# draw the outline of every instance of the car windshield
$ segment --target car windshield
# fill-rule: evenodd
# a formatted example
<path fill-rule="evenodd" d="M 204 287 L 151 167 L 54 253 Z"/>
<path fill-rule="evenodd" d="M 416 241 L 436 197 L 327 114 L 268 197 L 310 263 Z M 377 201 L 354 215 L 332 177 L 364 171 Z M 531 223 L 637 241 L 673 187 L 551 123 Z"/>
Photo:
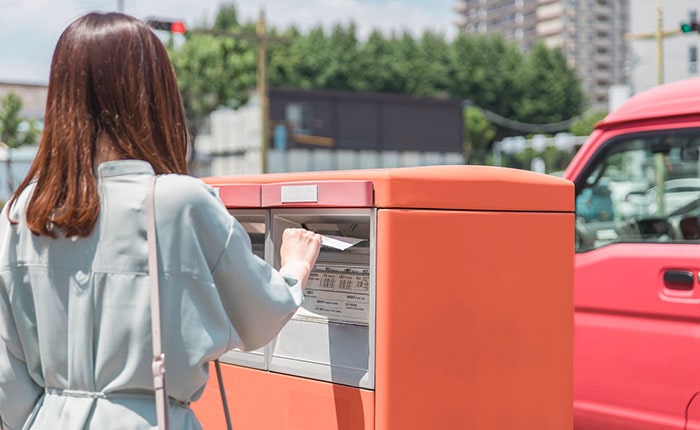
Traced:
<path fill-rule="evenodd" d="M 664 242 L 694 241 L 699 238 L 698 218 L 700 214 L 700 130 L 693 129 L 664 134 L 656 133 L 612 140 L 603 145 L 602 149 L 585 171 L 590 172 L 577 182 L 576 210 L 577 216 L 577 228 L 576 245 L 578 251 L 585 251 L 616 242 L 636 242 L 641 241 Z"/>

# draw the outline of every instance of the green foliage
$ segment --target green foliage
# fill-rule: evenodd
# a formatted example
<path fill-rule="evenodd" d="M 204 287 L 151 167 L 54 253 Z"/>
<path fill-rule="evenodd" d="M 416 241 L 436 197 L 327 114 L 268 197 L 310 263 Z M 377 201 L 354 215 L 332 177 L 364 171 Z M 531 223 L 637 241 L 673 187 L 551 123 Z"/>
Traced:
<path fill-rule="evenodd" d="M 10 148 L 16 148 L 20 146 L 36 143 L 39 135 L 39 131 L 34 121 L 27 121 L 21 117 L 22 102 L 21 98 L 14 93 L 10 92 L 0 102 L 0 142 L 5 144 Z M 22 122 L 28 122 L 28 130 L 22 130 Z"/>
<path fill-rule="evenodd" d="M 485 163 L 490 144 L 494 139 L 496 135 L 496 128 L 489 122 L 478 108 L 472 107 L 467 107 L 464 111 L 465 147 L 464 153 L 465 155 L 465 162 L 469 164 L 483 164 Z"/>
<path fill-rule="evenodd" d="M 254 43 L 248 40 L 234 37 L 216 36 L 195 31 L 188 32 L 185 43 L 176 48 L 171 42 L 169 49 L 170 57 L 176 72 L 191 135 L 194 140 L 208 115 L 219 107 L 226 106 L 235 108 L 245 103 L 249 97 L 249 92 L 256 82 L 257 53 Z M 223 4 L 220 9 L 215 21 L 215 28 L 233 33 L 239 29 L 235 7 L 230 4 Z"/>
<path fill-rule="evenodd" d="M 449 80 L 450 48 L 443 35 L 436 34 L 428 31 L 423 33 L 418 45 L 419 49 L 417 61 L 419 67 L 414 71 L 417 75 L 417 79 L 420 83 L 417 87 L 416 95 L 445 97 L 449 96 L 450 84 Z"/>
<path fill-rule="evenodd" d="M 504 40 L 501 36 L 462 35 L 449 42 L 440 34 L 426 32 L 417 38 L 408 32 L 386 35 L 376 30 L 365 40 L 358 39 L 356 26 L 352 23 L 346 25 L 336 24 L 329 32 L 318 26 L 305 33 L 293 27 L 279 34 L 273 28 L 267 33 L 279 36 L 267 45 L 269 87 L 394 93 L 425 97 L 447 97 L 471 101 L 472 105 L 520 122 L 539 124 L 559 122 L 579 115 L 583 111 L 584 97 L 578 76 L 568 65 L 562 52 L 538 43 L 529 53 L 523 53 L 515 42 Z M 178 77 L 192 134 L 196 135 L 207 115 L 220 106 L 237 106 L 245 102 L 256 83 L 257 44 L 254 40 L 205 35 L 190 32 L 185 43 L 178 49 L 171 49 L 171 54 Z M 469 111 L 464 114 L 467 122 L 465 141 L 465 156 L 476 162 L 485 161 L 492 142 L 513 132 L 491 124 L 477 112 Z M 239 22 L 234 4 L 222 4 L 215 21 L 214 28 L 240 34 L 255 34 L 255 22 Z"/>
<path fill-rule="evenodd" d="M 513 106 L 520 96 L 521 91 L 517 79 L 524 62 L 524 58 L 515 44 L 511 42 L 506 42 L 499 36 L 460 36 L 452 43 L 452 53 L 450 65 L 450 80 L 451 86 L 449 91 L 452 96 L 470 100 L 473 105 L 495 112 L 503 116 L 514 118 Z"/>
<path fill-rule="evenodd" d="M 572 124 L 570 129 L 571 133 L 577 136 L 586 136 L 590 135 L 593 131 L 594 127 L 596 123 L 602 120 L 607 116 L 607 112 L 601 111 L 593 111 L 588 113 L 582 118 Z"/>
<path fill-rule="evenodd" d="M 575 150 L 567 151 L 563 151 L 551 146 L 546 148 L 544 152 L 539 155 L 544 160 L 547 169 L 546 173 L 550 173 L 565 170 L 567 166 L 575 154 Z"/>
<path fill-rule="evenodd" d="M 560 150 L 552 146 L 549 146 L 541 152 L 536 151 L 531 148 L 527 148 L 523 151 L 515 154 L 504 155 L 502 165 L 515 168 L 526 169 L 530 170 L 533 158 L 539 158 L 544 161 L 546 173 L 551 173 L 564 170 L 575 154 L 575 150 L 567 151 Z"/>
<path fill-rule="evenodd" d="M 307 35 L 303 36 L 295 32 L 288 52 L 283 56 L 278 58 L 278 52 L 285 49 L 279 44 L 272 44 L 270 54 L 271 72 L 269 78 L 270 86 L 289 88 L 309 89 L 325 87 L 329 74 L 326 70 L 326 65 L 331 62 L 331 55 L 327 38 L 322 27 L 318 26 L 312 29 Z M 273 70 L 285 69 L 285 74 L 274 76 Z"/>
<path fill-rule="evenodd" d="M 220 7 L 215 20 L 213 28 L 219 30 L 228 30 L 230 31 L 239 28 L 238 15 L 235 5 L 231 3 L 223 3 Z"/>
<path fill-rule="evenodd" d="M 406 86 L 404 76 L 406 66 L 401 53 L 395 47 L 396 39 L 388 39 L 376 29 L 370 35 L 368 39 L 360 49 L 358 61 L 358 66 L 362 76 L 354 77 L 355 87 L 358 91 L 396 93 L 402 93 L 406 91 Z"/>
<path fill-rule="evenodd" d="M 250 47 L 251 43 L 244 40 L 227 39 L 203 34 L 193 34 L 179 49 L 171 50 L 171 59 L 176 73 L 191 134 L 195 137 L 207 116 L 221 106 L 237 107 L 246 102 L 249 96 L 249 90 L 256 82 L 256 53 Z"/>
<path fill-rule="evenodd" d="M 516 117 L 523 122 L 539 124 L 544 124 L 557 122 L 571 118 L 581 113 L 584 100 L 579 80 L 575 73 L 567 66 L 566 59 L 560 50 L 552 50 L 546 47 L 543 43 L 539 43 L 532 49 L 519 80 L 522 86 L 523 93 L 519 103 L 516 104 Z"/>
<path fill-rule="evenodd" d="M 354 90 L 353 85 L 355 80 L 360 73 L 356 66 L 359 53 L 359 43 L 356 33 L 356 27 L 353 23 L 346 27 L 339 25 L 335 25 L 325 44 L 327 51 L 328 63 L 325 68 L 325 73 L 321 73 L 325 78 L 325 83 L 324 87 L 345 90 Z"/>

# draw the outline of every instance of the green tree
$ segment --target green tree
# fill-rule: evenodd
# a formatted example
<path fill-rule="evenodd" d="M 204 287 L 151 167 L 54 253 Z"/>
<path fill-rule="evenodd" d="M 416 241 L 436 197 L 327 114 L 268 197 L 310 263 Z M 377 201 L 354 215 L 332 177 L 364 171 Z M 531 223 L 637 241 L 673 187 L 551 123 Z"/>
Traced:
<path fill-rule="evenodd" d="M 474 107 L 467 107 L 464 111 L 465 147 L 464 151 L 466 164 L 481 164 L 485 163 L 487 154 L 492 143 L 496 135 L 496 127 L 492 125 L 478 108 Z"/>
<path fill-rule="evenodd" d="M 544 124 L 557 122 L 575 117 L 582 112 L 584 100 L 579 78 L 573 70 L 568 67 L 565 57 L 561 51 L 549 49 L 542 43 L 538 43 L 533 48 L 529 55 L 519 80 L 522 85 L 522 95 L 516 105 L 515 116 L 519 121 L 536 124 Z"/>
<path fill-rule="evenodd" d="M 170 57 L 177 75 L 192 142 L 194 142 L 208 116 L 215 110 L 223 106 L 236 108 L 248 101 L 251 90 L 256 84 L 257 53 L 256 45 L 253 41 L 238 37 L 234 37 L 240 29 L 235 6 L 227 3 L 221 6 L 217 15 L 213 29 L 232 33 L 231 36 L 212 35 L 195 29 L 188 34 L 184 43 L 176 48 L 171 42 L 169 48 Z"/>
<path fill-rule="evenodd" d="M 291 27 L 279 36 L 284 39 L 284 43 L 272 43 L 268 45 L 268 82 L 271 87 L 286 88 L 311 88 L 311 84 L 304 81 L 300 72 L 304 61 L 305 51 L 304 37 L 296 27 Z"/>
<path fill-rule="evenodd" d="M 215 29 L 232 31 L 239 27 L 238 14 L 237 10 L 234 4 L 230 3 L 224 3 L 220 6 L 215 18 L 214 25 Z"/>
<path fill-rule="evenodd" d="M 581 118 L 572 124 L 570 128 L 571 133 L 577 136 L 586 136 L 590 135 L 593 131 L 594 127 L 596 123 L 602 120 L 607 116 L 607 112 L 601 111 L 592 111 L 587 113 Z"/>
<path fill-rule="evenodd" d="M 329 32 L 318 26 L 303 34 L 293 26 L 281 34 L 284 43 L 268 43 L 268 82 L 271 87 L 310 89 L 334 89 L 370 92 L 380 92 L 432 97 L 448 97 L 468 100 L 472 105 L 520 122 L 542 124 L 562 121 L 580 115 L 584 99 L 577 74 L 568 65 L 562 51 L 550 49 L 540 42 L 528 53 L 523 53 L 516 43 L 495 35 L 461 35 L 449 43 L 442 35 L 426 31 L 418 40 L 407 32 L 387 36 L 376 30 L 364 42 L 358 41 L 355 24 L 337 25 Z M 203 121 L 212 111 L 221 106 L 235 107 L 245 102 L 255 81 L 257 51 L 254 41 L 201 35 L 195 31 L 181 48 L 173 51 L 173 60 L 180 82 L 191 131 L 195 138 Z M 492 124 L 477 111 L 468 110 L 465 114 L 468 124 L 465 139 L 465 155 L 472 162 L 483 162 L 494 140 L 520 132 Z M 240 23 L 235 7 L 229 3 L 220 8 L 214 27 L 236 33 L 254 33 L 255 23 Z"/>
<path fill-rule="evenodd" d="M 450 86 L 449 91 L 452 96 L 470 100 L 473 105 L 489 110 L 503 116 L 512 118 L 514 114 L 513 106 L 521 94 L 521 88 L 517 81 L 519 71 L 524 65 L 523 56 L 514 42 L 505 42 L 501 36 L 483 36 L 479 35 L 469 36 L 461 35 L 452 43 L 449 72 L 450 76 Z"/>
<path fill-rule="evenodd" d="M 10 148 L 16 148 L 23 145 L 36 144 L 39 133 L 35 121 L 29 121 L 21 116 L 22 102 L 21 98 L 14 93 L 10 92 L 0 102 L 0 142 Z"/>
<path fill-rule="evenodd" d="M 404 64 L 404 59 L 399 57 L 395 49 L 396 40 L 387 38 L 380 31 L 375 30 L 370 35 L 366 42 L 361 46 L 358 58 L 358 68 L 360 75 L 355 78 L 355 88 L 359 91 L 374 92 L 399 93 L 406 92 L 405 79 L 401 71 L 407 68 Z"/>
<path fill-rule="evenodd" d="M 332 60 L 328 42 L 324 30 L 320 25 L 312 29 L 309 33 L 300 39 L 298 48 L 302 58 L 298 65 L 297 69 L 299 84 L 301 89 L 321 89 L 326 88 L 329 80 L 329 65 Z"/>
<path fill-rule="evenodd" d="M 417 70 L 421 68 L 420 64 L 421 60 L 419 45 L 410 33 L 404 31 L 401 36 L 393 39 L 393 51 L 395 60 L 400 67 L 398 70 L 401 80 L 403 88 L 401 93 L 409 95 L 426 95 L 421 93 L 421 82 Z"/>
<path fill-rule="evenodd" d="M 0 101 L 0 143 L 8 149 L 8 156 L 6 160 L 6 167 L 7 185 L 10 193 L 14 192 L 15 186 L 11 172 L 11 165 L 12 161 L 9 150 L 24 145 L 35 144 L 39 135 L 39 131 L 34 121 L 28 121 L 21 116 L 22 102 L 21 98 L 14 93 L 10 92 Z"/>
<path fill-rule="evenodd" d="M 449 76 L 450 54 L 449 44 L 446 41 L 443 35 L 437 34 L 426 30 L 423 34 L 418 44 L 418 55 L 415 67 L 412 69 L 416 75 L 417 83 L 414 94 L 421 96 L 445 97 L 449 95 Z"/>
<path fill-rule="evenodd" d="M 327 41 L 327 45 L 329 62 L 326 67 L 327 71 L 326 76 L 325 88 L 329 89 L 348 90 L 355 90 L 357 86 L 356 80 L 361 72 L 357 67 L 357 61 L 359 54 L 359 42 L 356 33 L 356 27 L 353 22 L 346 27 L 341 25 L 335 25 Z"/>

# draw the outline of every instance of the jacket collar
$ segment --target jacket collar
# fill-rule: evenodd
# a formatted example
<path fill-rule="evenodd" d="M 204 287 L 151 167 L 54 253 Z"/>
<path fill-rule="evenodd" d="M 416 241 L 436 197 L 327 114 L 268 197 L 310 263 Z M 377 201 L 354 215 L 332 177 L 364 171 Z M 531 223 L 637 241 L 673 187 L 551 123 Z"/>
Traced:
<path fill-rule="evenodd" d="M 97 167 L 97 177 L 100 178 L 131 174 L 149 174 L 153 175 L 154 171 L 150 163 L 142 160 L 130 159 L 109 161 L 100 163 Z"/>

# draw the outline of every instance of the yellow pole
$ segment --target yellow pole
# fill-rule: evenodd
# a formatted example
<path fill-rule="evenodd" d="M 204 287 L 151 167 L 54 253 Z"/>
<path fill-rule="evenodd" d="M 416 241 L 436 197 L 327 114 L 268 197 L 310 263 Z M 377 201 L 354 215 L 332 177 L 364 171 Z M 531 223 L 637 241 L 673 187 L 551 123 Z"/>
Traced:
<path fill-rule="evenodd" d="M 262 173 L 267 173 L 267 148 L 269 144 L 269 105 L 267 85 L 266 56 L 266 44 L 267 42 L 265 32 L 265 15 L 263 9 L 261 9 L 257 26 L 258 48 L 258 93 L 261 109 L 261 167 Z"/>
<path fill-rule="evenodd" d="M 655 179 L 657 191 L 657 216 L 663 216 L 665 212 L 665 171 L 665 154 L 657 153 L 654 158 L 655 162 L 656 177 Z M 663 45 L 663 17 L 661 1 L 657 0 L 657 27 L 656 31 L 657 51 L 657 84 L 661 86 L 664 82 Z"/>
<path fill-rule="evenodd" d="M 661 1 L 659 0 L 657 3 L 657 29 L 656 33 L 657 49 L 657 77 L 659 85 L 663 84 L 664 80 L 663 47 L 663 40 L 664 36 L 663 27 L 663 17 Z"/>

